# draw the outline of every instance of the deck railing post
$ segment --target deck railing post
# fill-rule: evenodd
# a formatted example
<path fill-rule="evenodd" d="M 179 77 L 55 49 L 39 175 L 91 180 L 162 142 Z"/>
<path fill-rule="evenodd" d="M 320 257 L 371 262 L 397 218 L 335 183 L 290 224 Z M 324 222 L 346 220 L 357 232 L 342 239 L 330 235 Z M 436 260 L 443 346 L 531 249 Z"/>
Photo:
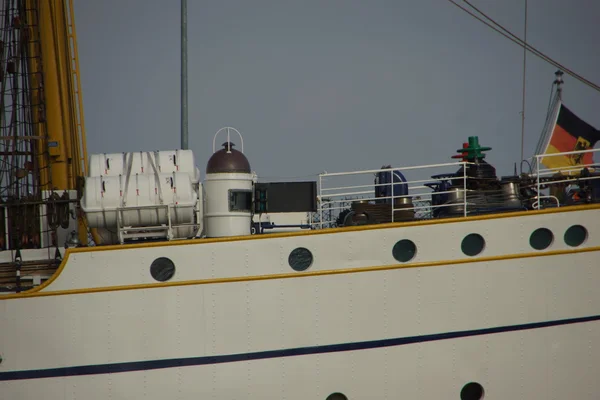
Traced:
<path fill-rule="evenodd" d="M 539 168 L 536 168 L 536 181 L 537 201 L 537 207 L 536 207 L 539 211 L 540 207 L 541 198 L 540 189 L 540 177 Z M 540 156 L 536 155 L 536 164 L 539 165 L 539 157 Z"/>
<path fill-rule="evenodd" d="M 319 221 L 320 229 L 323 229 L 323 205 L 322 186 L 322 174 L 319 174 Z"/>
<path fill-rule="evenodd" d="M 463 166 L 463 216 L 466 217 L 467 215 L 467 163 L 465 162 L 460 162 Z"/>
<path fill-rule="evenodd" d="M 394 219 L 394 205 L 395 207 L 394 186 L 395 186 L 393 181 L 394 171 L 395 170 L 391 170 L 390 173 L 391 191 L 391 213 L 392 211 L 391 221 L 392 223 L 395 222 Z"/>

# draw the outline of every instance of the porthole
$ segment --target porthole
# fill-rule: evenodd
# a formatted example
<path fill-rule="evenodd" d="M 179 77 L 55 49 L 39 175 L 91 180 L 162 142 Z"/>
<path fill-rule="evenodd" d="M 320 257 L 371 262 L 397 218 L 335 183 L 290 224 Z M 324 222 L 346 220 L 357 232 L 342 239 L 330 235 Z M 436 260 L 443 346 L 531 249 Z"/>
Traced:
<path fill-rule="evenodd" d="M 293 250 L 290 254 L 288 260 L 290 267 L 296 271 L 304 271 L 309 268 L 312 264 L 313 260 L 313 256 L 311 252 L 307 248 L 300 247 Z"/>
<path fill-rule="evenodd" d="M 549 247 L 552 243 L 554 239 L 553 233 L 549 229 L 545 228 L 538 228 L 531 234 L 530 239 L 530 245 L 533 249 L 538 250 L 543 250 Z"/>
<path fill-rule="evenodd" d="M 471 233 L 464 238 L 461 244 L 461 248 L 463 253 L 468 256 L 475 256 L 479 254 L 483 251 L 485 244 L 484 238 L 480 235 L 475 233 Z"/>
<path fill-rule="evenodd" d="M 152 277 L 156 280 L 162 282 L 168 281 L 174 276 L 175 272 L 175 266 L 172 260 L 168 258 L 164 257 L 159 257 L 153 261 L 150 267 L 150 272 Z"/>
<path fill-rule="evenodd" d="M 484 398 L 484 389 L 482 385 L 476 382 L 469 382 L 461 389 L 460 396 L 461 400 L 480 400 Z"/>
<path fill-rule="evenodd" d="M 326 399 L 327 400 L 348 400 L 347 396 L 339 392 L 337 392 L 329 395 Z"/>
<path fill-rule="evenodd" d="M 3 358 L 1 354 L 0 357 L 0 365 L 3 361 Z"/>
<path fill-rule="evenodd" d="M 407 262 L 411 260 L 415 257 L 416 253 L 416 245 L 411 240 L 405 239 L 397 241 L 392 250 L 392 254 L 395 259 L 400 262 Z"/>
<path fill-rule="evenodd" d="M 588 234 L 586 228 L 580 225 L 574 225 L 567 229 L 564 235 L 564 241 L 568 246 L 575 247 L 579 246 L 584 243 L 587 238 Z"/>

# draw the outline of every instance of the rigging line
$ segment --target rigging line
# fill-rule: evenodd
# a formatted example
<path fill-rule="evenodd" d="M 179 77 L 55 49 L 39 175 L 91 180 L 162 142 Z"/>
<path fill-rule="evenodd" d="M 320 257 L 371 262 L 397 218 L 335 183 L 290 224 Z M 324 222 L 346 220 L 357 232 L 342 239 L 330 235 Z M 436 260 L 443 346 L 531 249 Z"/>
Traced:
<path fill-rule="evenodd" d="M 506 37 L 507 36 L 497 30 L 499 29 L 503 31 L 514 39 L 513 41 L 535 54 L 546 61 L 559 68 L 562 69 L 570 75 L 591 87 L 599 91 L 600 91 L 600 86 L 592 82 L 551 58 L 534 47 L 526 43 L 510 31 L 469 2 L 469 0 L 461 0 L 486 19 L 498 27 L 498 28 L 493 27 L 464 8 L 456 4 L 454 0 L 449 0 L 457 6 L 470 14 L 499 33 Z"/>
<path fill-rule="evenodd" d="M 526 43 L 503 26 L 476 7 L 467 0 L 462 0 L 473 9 L 506 33 L 519 42 L 518 44 L 527 48 L 528 48 L 542 58 L 553 65 L 565 70 L 571 75 L 576 78 L 597 90 L 600 90 L 600 86 L 592 82 L 561 64 L 551 58 L 535 48 Z"/>
<path fill-rule="evenodd" d="M 462 6 L 458 4 L 453 0 L 447 0 L 451 3 L 484 24 L 503 36 L 522 47 L 525 45 L 520 42 L 519 38 L 515 39 L 511 37 L 507 34 L 502 32 L 497 28 L 491 25 L 489 22 L 485 21 L 480 17 L 476 15 Z M 536 53 L 535 49 L 528 45 L 528 50 L 546 61 L 552 63 L 552 60 L 542 54 L 538 52 Z"/>
<path fill-rule="evenodd" d="M 462 6 L 456 3 L 455 0 L 447 0 L 451 3 L 484 24 L 503 36 L 522 47 L 526 47 L 527 50 L 550 64 L 562 70 L 577 80 L 578 80 L 591 88 L 600 92 L 600 86 L 597 85 L 557 62 L 542 53 L 533 47 L 525 44 L 519 38 L 515 39 L 500 30 Z"/>

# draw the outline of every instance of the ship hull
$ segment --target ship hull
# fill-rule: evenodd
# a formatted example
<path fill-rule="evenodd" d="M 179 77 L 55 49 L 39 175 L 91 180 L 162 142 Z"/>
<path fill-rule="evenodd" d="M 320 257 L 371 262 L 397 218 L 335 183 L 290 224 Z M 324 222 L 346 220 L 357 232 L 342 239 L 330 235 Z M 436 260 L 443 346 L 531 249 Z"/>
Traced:
<path fill-rule="evenodd" d="M 219 399 L 325 399 L 335 391 L 350 399 L 419 398 L 460 398 L 461 389 L 470 382 L 478 382 L 490 398 L 563 398 L 596 399 L 598 392 L 595 372 L 600 366 L 600 307 L 598 255 L 600 243 L 600 208 L 591 207 L 578 210 L 521 213 L 425 223 L 385 225 L 299 234 L 279 234 L 240 238 L 71 251 L 54 278 L 37 291 L 3 297 L 0 303 L 0 392 L 10 399 L 27 399 L 42 396 L 46 399 L 214 398 Z M 165 283 L 155 282 L 148 268 L 156 257 L 169 257 L 177 267 L 174 277 Z M 306 271 L 294 271 L 288 264 L 290 252 L 299 247 L 312 251 L 312 264 Z M 407 238 L 417 245 L 415 258 L 401 263 L 393 256 L 394 243 Z M 483 252 L 471 257 L 463 253 L 462 240 L 471 233 L 480 233 L 485 241 Z M 531 249 L 530 234 L 539 228 L 548 228 L 555 236 L 546 250 Z M 575 247 L 565 242 L 564 233 L 573 225 L 587 228 L 586 241 Z"/>

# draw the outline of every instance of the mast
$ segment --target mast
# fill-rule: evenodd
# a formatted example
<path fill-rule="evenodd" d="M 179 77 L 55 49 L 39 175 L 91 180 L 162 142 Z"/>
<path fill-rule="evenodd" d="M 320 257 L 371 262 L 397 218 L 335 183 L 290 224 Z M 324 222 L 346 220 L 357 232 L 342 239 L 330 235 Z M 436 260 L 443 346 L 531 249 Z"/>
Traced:
<path fill-rule="evenodd" d="M 188 128 L 187 81 L 187 0 L 181 0 L 181 149 L 186 150 L 188 149 Z"/>
<path fill-rule="evenodd" d="M 0 250 L 9 250 L 0 255 L 0 287 L 14 287 L 17 292 L 29 285 L 20 277 L 51 273 L 59 263 L 64 245 L 87 244 L 88 232 L 85 216 L 78 212 L 78 203 L 82 188 L 81 182 L 87 171 L 87 156 L 73 6 L 72 0 L 0 0 L 0 158 Z"/>

